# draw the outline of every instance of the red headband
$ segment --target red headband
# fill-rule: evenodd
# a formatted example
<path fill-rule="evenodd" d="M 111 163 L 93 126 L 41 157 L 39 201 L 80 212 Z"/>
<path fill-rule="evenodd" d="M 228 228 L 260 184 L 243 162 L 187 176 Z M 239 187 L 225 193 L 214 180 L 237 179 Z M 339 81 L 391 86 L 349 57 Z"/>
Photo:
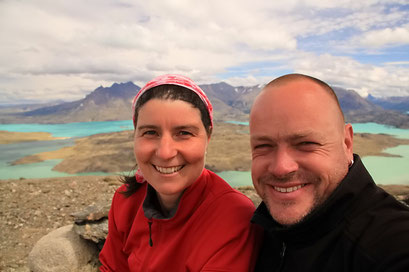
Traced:
<path fill-rule="evenodd" d="M 209 115 L 210 119 L 211 127 L 213 127 L 213 113 L 212 115 L 213 108 L 208 98 L 202 89 L 197 85 L 190 79 L 184 76 L 179 75 L 175 74 L 168 74 L 162 75 L 157 77 L 150 81 L 138 92 L 133 100 L 132 106 L 133 112 L 133 120 L 135 125 L 135 107 L 137 102 L 141 95 L 150 89 L 162 85 L 167 85 L 165 84 L 181 86 L 190 90 L 197 94 L 205 105 Z"/>

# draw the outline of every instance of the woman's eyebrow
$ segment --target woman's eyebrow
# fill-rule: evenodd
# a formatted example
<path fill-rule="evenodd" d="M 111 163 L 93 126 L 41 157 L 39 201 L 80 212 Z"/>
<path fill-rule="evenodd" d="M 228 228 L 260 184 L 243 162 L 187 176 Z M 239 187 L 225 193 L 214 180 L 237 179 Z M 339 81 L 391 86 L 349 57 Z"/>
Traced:
<path fill-rule="evenodd" d="M 158 127 L 154 125 L 140 125 L 142 126 L 137 126 L 137 130 L 150 129 L 157 129 Z"/>
<path fill-rule="evenodd" d="M 199 130 L 199 127 L 195 125 L 182 125 L 180 126 L 176 126 L 175 129 L 178 130 L 188 129 L 195 130 Z"/>

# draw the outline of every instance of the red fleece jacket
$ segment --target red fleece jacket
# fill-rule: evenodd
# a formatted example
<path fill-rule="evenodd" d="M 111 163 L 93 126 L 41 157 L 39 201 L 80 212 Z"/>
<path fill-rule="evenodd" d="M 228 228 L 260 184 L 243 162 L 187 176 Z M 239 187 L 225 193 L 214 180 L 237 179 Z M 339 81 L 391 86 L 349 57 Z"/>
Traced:
<path fill-rule="evenodd" d="M 252 271 L 260 242 L 261 232 L 257 226 L 251 224 L 250 220 L 255 209 L 253 204 L 246 196 L 231 188 L 224 180 L 205 168 L 198 180 L 186 190 L 181 199 L 175 215 L 169 219 L 149 219 L 145 217 L 142 205 L 146 195 L 147 185 L 140 187 L 138 191 L 128 198 L 119 193 L 125 190 L 124 186 L 120 187 L 114 196 L 109 216 L 109 231 L 105 245 L 100 254 L 101 271 L 190 271 Z"/>

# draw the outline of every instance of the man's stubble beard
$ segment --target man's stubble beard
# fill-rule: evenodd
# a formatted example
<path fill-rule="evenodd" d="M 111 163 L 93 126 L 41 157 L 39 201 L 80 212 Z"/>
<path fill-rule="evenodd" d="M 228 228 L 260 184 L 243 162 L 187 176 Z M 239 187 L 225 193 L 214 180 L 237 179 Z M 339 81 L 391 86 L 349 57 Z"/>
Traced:
<path fill-rule="evenodd" d="M 284 185 L 288 182 L 295 180 L 301 181 L 301 183 L 314 184 L 312 185 L 318 187 L 321 182 L 320 179 L 311 174 L 296 172 L 293 172 L 283 177 L 278 178 L 273 175 L 269 174 L 264 176 L 259 179 L 259 183 L 264 184 L 264 187 L 266 183 L 270 185 L 273 181 L 275 185 L 280 183 Z M 318 195 L 316 190 L 314 191 L 313 202 L 310 208 L 300 215 L 298 219 L 288 224 L 282 223 L 272 214 L 272 210 L 271 205 L 274 205 L 274 201 L 270 199 L 269 194 L 264 189 L 264 195 L 261 196 L 267 207 L 271 216 L 272 216 L 274 220 L 283 225 L 288 226 L 294 225 L 300 223 L 310 214 L 320 206 L 327 199 L 323 199 L 323 197 Z M 281 202 L 281 205 L 287 206 L 296 205 L 295 201 L 288 201 L 284 202 Z"/>

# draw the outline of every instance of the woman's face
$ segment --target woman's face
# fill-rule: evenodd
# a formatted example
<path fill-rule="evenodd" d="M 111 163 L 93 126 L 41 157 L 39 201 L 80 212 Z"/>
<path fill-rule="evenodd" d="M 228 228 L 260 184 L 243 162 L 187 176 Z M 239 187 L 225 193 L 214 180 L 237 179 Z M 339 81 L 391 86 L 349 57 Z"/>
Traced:
<path fill-rule="evenodd" d="M 137 163 L 145 178 L 148 182 L 157 192 L 161 200 L 179 198 L 183 191 L 195 181 L 200 175 L 204 167 L 205 157 L 205 153 L 209 139 L 202 121 L 199 109 L 195 108 L 189 103 L 179 100 L 173 100 L 151 99 L 142 106 L 139 110 L 134 139 L 134 151 Z"/>

